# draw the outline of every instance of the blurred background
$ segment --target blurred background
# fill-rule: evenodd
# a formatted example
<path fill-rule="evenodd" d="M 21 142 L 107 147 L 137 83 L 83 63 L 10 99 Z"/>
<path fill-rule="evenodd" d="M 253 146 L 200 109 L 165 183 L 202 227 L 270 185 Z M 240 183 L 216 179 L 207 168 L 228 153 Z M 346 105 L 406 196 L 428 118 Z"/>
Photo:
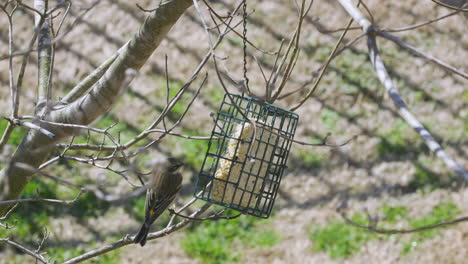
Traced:
<path fill-rule="evenodd" d="M 380 219 L 379 226 L 387 228 L 413 228 L 462 217 L 468 209 L 468 190 L 450 170 L 428 150 L 421 139 L 399 116 L 393 103 L 377 79 L 369 61 L 365 39 L 334 59 L 313 97 L 296 111 L 300 116 L 296 139 L 317 144 L 330 132 L 330 143 L 341 143 L 357 135 L 356 139 L 341 148 L 315 147 L 293 144 L 272 217 L 266 220 L 245 216 L 232 220 L 205 221 L 148 243 L 144 248 L 131 244 L 85 263 L 391 263 L 463 263 L 468 257 L 468 223 L 407 235 L 379 235 L 361 230 L 344 223 L 336 209 L 346 199 L 348 216 L 358 223 L 367 223 L 367 213 Z M 9 230 L 0 229 L 0 238 L 9 237 L 34 249 L 46 230 L 50 234 L 42 248 L 57 263 L 137 232 L 144 215 L 144 195 L 107 201 L 90 192 L 71 205 L 23 203 L 9 216 L 7 223 L 17 226 Z M 159 115 L 166 102 L 165 56 L 167 56 L 170 96 L 174 96 L 209 50 L 207 36 L 193 6 L 176 24 L 112 110 L 92 125 L 102 129 L 118 123 L 109 131 L 125 142 L 139 134 Z M 383 58 L 404 99 L 414 113 L 459 164 L 468 170 L 468 98 L 467 81 L 403 50 L 389 41 L 380 38 L 378 43 Z M 73 30 L 57 43 L 54 74 L 54 100 L 58 100 L 127 41 L 138 28 L 146 15 L 135 3 L 149 9 L 158 6 L 156 1 L 126 1 L 103 0 L 81 18 L 82 11 L 93 1 L 76 1 L 64 25 L 70 25 L 76 20 Z M 278 105 L 287 108 L 294 106 L 310 88 L 312 75 L 328 57 L 341 33 L 333 30 L 345 27 L 349 17 L 337 1 L 315 1 L 303 25 L 299 57 L 294 71 L 286 87 L 286 92 L 306 87 L 304 91 L 278 101 Z M 468 68 L 468 47 L 467 20 L 462 14 L 457 14 L 426 26 L 394 34 L 422 50 L 466 72 Z M 299 19 L 295 1 L 273 0 L 269 1 L 248 1 L 248 39 L 262 50 L 277 51 L 282 39 L 289 41 Z M 173 155 L 184 159 L 184 186 L 175 204 L 180 205 L 191 199 L 195 182 L 207 148 L 207 141 L 168 136 L 132 161 L 141 169 L 146 161 L 162 156 Z M 393 1 L 365 1 L 379 28 L 399 28 L 433 19 L 453 11 L 427 0 Z M 217 110 L 224 94 L 212 65 L 208 64 L 204 70 L 210 77 L 177 131 L 187 135 L 210 136 L 213 124 L 210 113 Z M 47 169 L 47 173 L 79 184 L 95 186 L 105 194 L 118 195 L 136 190 L 118 175 L 84 164 L 71 161 L 64 161 Z M 237 82 L 243 79 L 242 39 L 231 32 L 217 50 L 221 68 Z M 78 191 L 38 175 L 27 186 L 22 198 L 38 196 L 59 199 L 73 199 Z M 249 46 L 247 50 L 248 74 L 251 88 L 260 94 L 264 91 L 264 81 L 254 55 L 268 75 L 276 58 Z M 37 57 L 32 55 L 23 88 L 20 115 L 30 115 L 34 112 Z M 27 47 L 34 22 L 32 13 L 19 10 L 14 16 L 15 49 L 22 50 Z M 1 116 L 9 116 L 8 59 L 0 61 Z M 0 263 L 31 263 L 34 259 L 0 243 Z M 168 122 L 175 122 L 203 79 L 199 77 L 179 104 L 169 113 Z M 0 17 L 0 56 L 8 55 L 8 28 L 5 15 Z M 211 4 L 223 16 L 232 10 L 239 2 L 222 0 Z M 20 143 L 25 131 L 18 128 L 8 143 L 12 149 Z M 167 212 L 155 222 L 154 230 L 163 228 L 170 217 Z M 345 40 L 350 40 L 362 32 L 358 29 L 349 32 Z M 87 142 L 87 135 L 80 135 L 74 142 Z M 0 120 L 0 133 L 6 128 L 7 120 Z M 90 139 L 100 143 L 102 136 L 94 135 Z M 230 92 L 238 93 L 234 85 L 229 84 Z M 14 60 L 19 66 L 20 56 Z"/>

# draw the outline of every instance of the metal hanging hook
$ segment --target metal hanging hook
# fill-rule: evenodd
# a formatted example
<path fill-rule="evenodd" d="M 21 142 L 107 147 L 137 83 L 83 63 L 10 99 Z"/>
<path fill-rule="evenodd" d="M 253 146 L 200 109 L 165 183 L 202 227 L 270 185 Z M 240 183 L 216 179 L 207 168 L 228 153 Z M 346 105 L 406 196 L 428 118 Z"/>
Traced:
<path fill-rule="evenodd" d="M 244 0 L 243 3 L 243 76 L 244 80 L 243 81 L 243 85 L 245 86 L 245 90 L 247 90 L 247 93 L 250 94 L 249 81 L 247 74 L 247 4 L 246 0 Z"/>

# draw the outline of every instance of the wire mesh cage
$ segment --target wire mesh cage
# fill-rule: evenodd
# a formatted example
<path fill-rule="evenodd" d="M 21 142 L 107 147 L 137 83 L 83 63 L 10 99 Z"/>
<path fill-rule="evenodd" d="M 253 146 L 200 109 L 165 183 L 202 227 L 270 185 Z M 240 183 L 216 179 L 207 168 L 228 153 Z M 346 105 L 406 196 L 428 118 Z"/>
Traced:
<path fill-rule="evenodd" d="M 263 218 L 269 218 L 279 187 L 297 125 L 299 116 L 295 113 L 257 99 L 231 94 L 232 102 L 226 93 L 218 112 L 204 161 L 200 172 L 195 190 L 195 197 L 252 215 Z"/>

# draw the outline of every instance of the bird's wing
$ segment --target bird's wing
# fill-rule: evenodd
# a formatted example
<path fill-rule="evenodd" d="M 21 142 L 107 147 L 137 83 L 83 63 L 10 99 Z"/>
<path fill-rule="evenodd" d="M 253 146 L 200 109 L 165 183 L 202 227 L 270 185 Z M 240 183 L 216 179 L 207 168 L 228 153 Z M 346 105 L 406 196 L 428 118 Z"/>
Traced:
<path fill-rule="evenodd" d="M 152 193 L 152 196 L 148 190 L 146 199 L 145 210 L 147 222 L 147 224 L 152 224 L 167 208 L 175 198 L 178 191 L 178 188 L 176 191 L 169 196 L 162 197 L 157 193 Z M 154 205 L 151 208 L 150 205 Z"/>

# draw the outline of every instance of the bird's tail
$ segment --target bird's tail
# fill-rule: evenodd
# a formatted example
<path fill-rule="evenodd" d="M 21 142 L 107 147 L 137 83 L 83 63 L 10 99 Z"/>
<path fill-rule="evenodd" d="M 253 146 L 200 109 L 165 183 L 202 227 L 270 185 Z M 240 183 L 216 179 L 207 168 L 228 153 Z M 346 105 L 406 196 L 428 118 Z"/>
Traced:
<path fill-rule="evenodd" d="M 147 223 L 144 223 L 141 228 L 137 235 L 135 237 L 133 242 L 136 244 L 139 243 L 142 247 L 146 244 L 147 236 L 149 232 L 150 228 L 150 225 L 147 225 Z"/>

